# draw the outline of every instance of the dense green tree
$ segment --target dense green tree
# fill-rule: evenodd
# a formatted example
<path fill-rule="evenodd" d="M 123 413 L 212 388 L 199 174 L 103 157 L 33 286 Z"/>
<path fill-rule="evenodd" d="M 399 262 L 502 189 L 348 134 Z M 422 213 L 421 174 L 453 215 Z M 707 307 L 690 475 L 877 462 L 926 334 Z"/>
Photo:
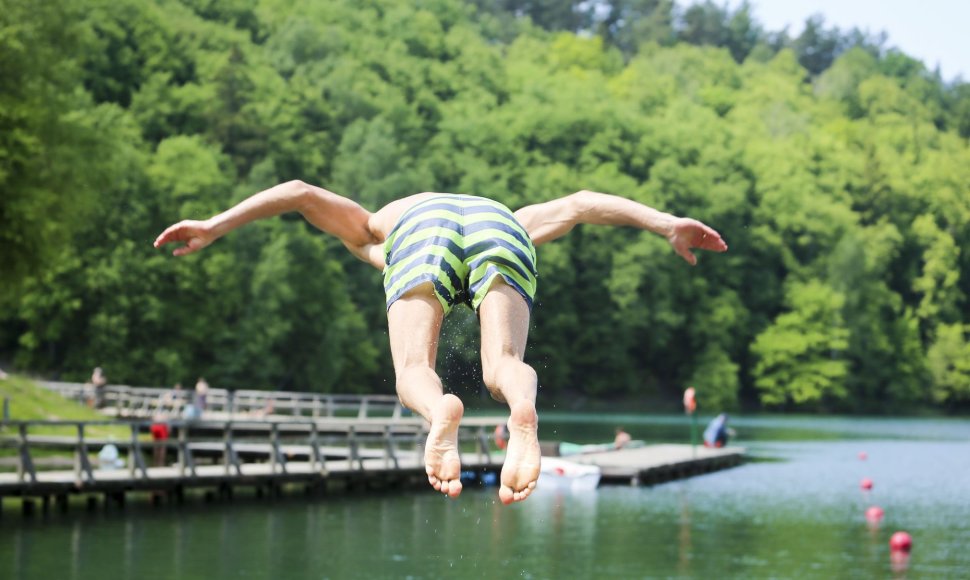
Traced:
<path fill-rule="evenodd" d="M 675 38 L 675 6 L 673 0 L 611 0 L 600 5 L 605 4 L 604 14 L 599 20 L 597 28 L 601 36 L 627 54 L 634 54 L 644 43 L 656 43 L 662 45 L 674 44 Z"/>
<path fill-rule="evenodd" d="M 787 403 L 817 405 L 837 401 L 848 395 L 844 383 L 848 373 L 848 365 L 843 355 L 848 345 L 848 333 L 841 315 L 844 299 L 841 294 L 822 284 L 814 281 L 807 283 L 794 283 L 789 286 L 786 302 L 790 310 L 779 316 L 772 325 L 758 336 L 751 348 L 759 358 L 755 372 L 755 383 L 764 404 L 771 406 L 783 405 Z"/>
<path fill-rule="evenodd" d="M 72 55 L 93 50 L 92 39 L 83 22 L 83 7 L 74 3 L 44 3 L 40 5 L 20 0 L 3 0 L 0 4 L 0 184 L 0 260 L 3 264 L 3 282 L 0 286 L 0 308 L 10 308 L 20 294 L 24 280 L 50 264 L 71 240 L 71 235 L 86 217 L 96 199 L 95 190 L 111 177 L 102 161 L 112 146 L 113 132 L 106 124 L 110 111 L 96 110 L 90 98 L 78 85 L 79 65 Z"/>
<path fill-rule="evenodd" d="M 538 370 L 543 396 L 570 407 L 629 398 L 672 407 L 692 384 L 706 409 L 773 408 L 870 412 L 927 406 L 966 411 L 966 302 L 970 287 L 969 124 L 966 83 L 947 83 L 917 60 L 887 46 L 885 37 L 829 28 L 816 17 L 797 38 L 763 29 L 745 2 L 733 8 L 709 2 L 677 4 L 670 0 L 606 0 L 591 2 L 340 0 L 75 0 L 58 4 L 0 0 L 0 258 L 0 360 L 36 372 L 83 380 L 98 363 L 119 383 L 168 384 L 204 376 L 215 386 L 370 392 L 393 390 L 380 275 L 294 215 L 252 224 L 199 254 L 176 260 L 150 244 L 163 227 L 181 218 L 204 218 L 282 180 L 301 179 L 331 188 L 373 209 L 400 195 L 431 189 L 492 196 L 514 208 L 584 189 L 616 193 L 665 210 L 702 219 L 721 231 L 732 249 L 690 268 L 657 235 L 585 226 L 539 251 L 540 281 L 528 356 Z M 439 369 L 449 385 L 465 393 L 482 394 L 474 313 L 462 311 L 447 323 Z"/>
<path fill-rule="evenodd" d="M 937 328 L 935 340 L 928 350 L 927 356 L 934 381 L 932 396 L 938 402 L 953 406 L 966 402 L 970 397 L 970 343 L 967 339 L 968 331 L 965 325 L 953 324 L 955 325 L 942 325 Z"/>

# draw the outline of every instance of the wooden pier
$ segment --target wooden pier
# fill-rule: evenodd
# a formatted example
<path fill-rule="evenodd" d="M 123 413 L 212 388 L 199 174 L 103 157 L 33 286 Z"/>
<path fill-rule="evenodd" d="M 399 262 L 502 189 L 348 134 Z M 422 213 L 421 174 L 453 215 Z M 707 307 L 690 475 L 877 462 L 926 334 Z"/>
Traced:
<path fill-rule="evenodd" d="M 0 437 L 0 448 L 13 449 L 15 471 L 0 473 L 0 498 L 17 497 L 25 499 L 25 512 L 32 510 L 33 499 L 40 499 L 45 510 L 52 500 L 66 509 L 69 495 L 105 496 L 105 502 L 124 503 L 125 493 L 141 491 L 181 498 L 187 489 L 202 488 L 230 496 L 234 487 L 248 486 L 257 488 L 257 493 L 279 489 L 286 484 L 302 484 L 308 489 L 329 486 L 392 487 L 428 485 L 423 462 L 423 448 L 427 434 L 423 420 L 407 419 L 329 419 L 324 422 L 305 420 L 268 421 L 256 420 L 202 421 L 166 420 L 170 436 L 164 439 L 150 438 L 150 421 L 13 421 L 2 424 L 5 436 Z M 489 449 L 491 428 L 481 424 L 459 430 L 463 469 L 495 472 L 501 468 L 501 457 Z M 129 437 L 89 437 L 92 427 L 120 427 L 128 431 Z M 106 462 L 98 453 L 110 444 L 117 450 L 117 460 Z M 68 428 L 73 435 L 49 434 L 53 429 L 62 434 Z"/>
<path fill-rule="evenodd" d="M 101 393 L 104 421 L 0 421 L 0 498 L 21 498 L 25 514 L 31 512 L 38 498 L 46 512 L 52 502 L 67 510 L 69 496 L 86 495 L 90 506 L 102 494 L 105 501 L 123 505 L 128 492 L 150 492 L 153 500 L 161 496 L 181 500 L 188 488 L 231 497 L 235 487 L 254 487 L 257 495 L 277 493 L 287 484 L 303 485 L 308 490 L 336 486 L 378 488 L 428 485 L 422 460 L 428 425 L 402 408 L 395 397 L 375 395 L 331 395 L 261 391 L 210 391 L 204 415 L 198 419 L 182 419 L 191 393 L 140 387 L 110 386 Z M 600 466 L 602 484 L 649 485 L 732 467 L 744 462 L 744 448 L 715 449 L 668 444 L 568 455 L 567 460 Z M 463 471 L 480 481 L 500 471 L 504 457 L 493 445 L 492 430 L 504 417 L 465 417 L 458 435 Z M 90 400 L 90 385 L 47 382 L 42 386 L 80 401 Z M 113 445 L 118 458 L 106 464 L 99 453 Z M 543 455 L 558 455 L 559 443 L 543 442 Z M 152 436 L 152 426 L 165 425 L 167 437 Z M 115 432 L 115 437 L 92 436 L 92 431 Z"/>
<path fill-rule="evenodd" d="M 676 444 L 660 444 L 620 450 L 573 455 L 563 458 L 578 463 L 595 465 L 601 468 L 601 483 L 608 484 L 613 483 L 639 485 L 651 485 L 708 473 L 740 465 L 744 461 L 745 449 L 738 447 L 714 448 Z"/>

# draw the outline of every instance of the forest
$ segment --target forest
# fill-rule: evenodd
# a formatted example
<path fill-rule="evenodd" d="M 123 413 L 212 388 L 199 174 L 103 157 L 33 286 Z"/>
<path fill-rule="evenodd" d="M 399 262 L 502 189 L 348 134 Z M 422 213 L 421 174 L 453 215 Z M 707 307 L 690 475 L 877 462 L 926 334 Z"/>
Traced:
<path fill-rule="evenodd" d="M 0 0 L 0 362 L 6 370 L 83 382 L 99 364 L 113 384 L 164 386 L 205 376 L 211 386 L 349 393 L 394 392 L 380 273 L 353 258 L 340 244 L 293 214 L 248 225 L 198 254 L 178 259 L 151 243 L 166 226 L 184 218 L 204 219 L 275 183 L 299 178 L 357 200 L 371 211 L 397 197 L 426 190 L 491 196 L 514 209 L 585 189 L 620 195 L 713 225 L 731 246 L 726 254 L 703 254 L 692 269 L 658 236 L 630 229 L 583 226 L 539 251 L 539 285 L 527 358 L 540 374 L 540 406 L 676 409 L 685 386 L 696 386 L 701 409 L 857 413 L 966 413 L 970 408 L 970 240 L 970 83 L 948 79 L 897 49 L 883 34 L 833 28 L 815 16 L 798 35 L 763 29 L 747 4 L 675 3 L 670 0 L 84 0 Z M 482 393 L 475 315 L 465 308 L 448 318 L 437 364 L 449 390 Z"/>

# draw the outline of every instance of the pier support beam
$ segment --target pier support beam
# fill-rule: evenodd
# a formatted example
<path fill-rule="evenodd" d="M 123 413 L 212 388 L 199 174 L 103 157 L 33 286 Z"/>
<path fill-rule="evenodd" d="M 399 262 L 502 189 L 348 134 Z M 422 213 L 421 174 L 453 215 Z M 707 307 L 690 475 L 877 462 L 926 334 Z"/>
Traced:
<path fill-rule="evenodd" d="M 105 507 L 112 503 L 119 509 L 123 510 L 125 506 L 126 499 L 124 491 L 119 491 L 117 492 L 113 492 L 106 494 L 105 499 Z"/>
<path fill-rule="evenodd" d="M 56 508 L 62 513 L 67 513 L 69 503 L 67 494 L 57 494 L 54 499 Z"/>
<path fill-rule="evenodd" d="M 232 486 L 228 483 L 221 483 L 218 489 L 218 498 L 231 502 L 233 498 L 233 490 Z"/>

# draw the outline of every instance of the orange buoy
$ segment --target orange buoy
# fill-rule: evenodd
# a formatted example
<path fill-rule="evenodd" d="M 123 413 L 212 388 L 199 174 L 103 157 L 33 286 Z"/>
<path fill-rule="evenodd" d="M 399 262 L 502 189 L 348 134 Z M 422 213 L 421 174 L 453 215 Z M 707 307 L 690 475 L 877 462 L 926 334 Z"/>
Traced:
<path fill-rule="evenodd" d="M 864 490 L 866 491 L 870 491 L 873 487 L 873 483 L 871 479 L 869 478 L 863 478 L 860 483 L 860 487 Z"/>

